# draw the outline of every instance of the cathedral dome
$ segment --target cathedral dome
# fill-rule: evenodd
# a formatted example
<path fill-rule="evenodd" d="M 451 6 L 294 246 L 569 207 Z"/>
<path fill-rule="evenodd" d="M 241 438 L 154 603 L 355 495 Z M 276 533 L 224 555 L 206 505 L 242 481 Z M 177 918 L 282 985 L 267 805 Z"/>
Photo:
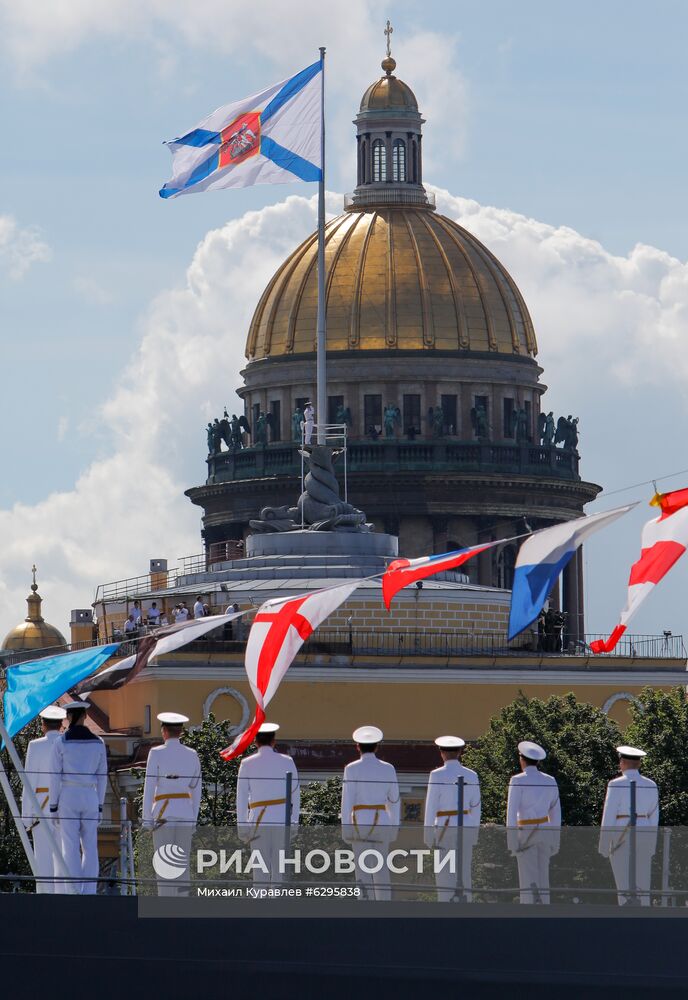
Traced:
<path fill-rule="evenodd" d="M 391 74 L 396 65 L 393 58 L 388 58 L 383 61 L 382 66 L 386 71 L 386 75 L 369 86 L 362 98 L 359 111 L 361 113 L 372 111 L 376 112 L 387 109 L 396 111 L 405 109 L 417 112 L 418 106 L 416 98 L 410 87 L 402 81 Z"/>
<path fill-rule="evenodd" d="M 376 209 L 349 211 L 326 224 L 327 352 L 358 351 L 464 351 L 531 357 L 538 353 L 534 330 L 525 302 L 508 271 L 478 239 L 453 221 L 424 208 L 380 206 Z M 266 288 L 257 307 L 248 334 L 246 354 L 249 359 L 310 354 L 316 350 L 317 276 L 317 236 L 313 234 L 282 264 Z"/>
<path fill-rule="evenodd" d="M 66 647 L 67 641 L 58 629 L 46 622 L 41 615 L 41 606 L 42 600 L 38 592 L 35 576 L 36 571 L 34 566 L 31 593 L 27 598 L 28 614 L 25 620 L 9 632 L 3 641 L 3 649 L 18 652 L 56 647 Z"/>

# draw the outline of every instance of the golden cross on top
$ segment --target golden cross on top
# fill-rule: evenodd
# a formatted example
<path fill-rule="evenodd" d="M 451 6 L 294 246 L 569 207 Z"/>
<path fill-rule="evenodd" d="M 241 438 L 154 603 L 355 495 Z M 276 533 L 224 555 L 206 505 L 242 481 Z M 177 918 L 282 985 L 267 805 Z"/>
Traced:
<path fill-rule="evenodd" d="M 386 37 L 386 54 L 389 59 L 391 56 L 391 36 L 394 30 L 389 19 L 388 19 L 386 23 L 386 27 L 383 32 Z"/>

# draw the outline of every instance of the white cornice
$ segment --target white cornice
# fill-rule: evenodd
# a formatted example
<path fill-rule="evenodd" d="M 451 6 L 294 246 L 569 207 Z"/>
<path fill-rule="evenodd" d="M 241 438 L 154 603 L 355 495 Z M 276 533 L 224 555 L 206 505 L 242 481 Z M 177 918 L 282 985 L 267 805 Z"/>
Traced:
<path fill-rule="evenodd" d="M 625 686 L 668 685 L 685 684 L 688 680 L 686 670 L 656 671 L 645 669 L 641 671 L 621 670 L 590 671 L 586 670 L 544 670 L 523 668 L 506 670 L 494 669 L 396 668 L 312 667 L 308 668 L 291 667 L 281 683 L 305 683 L 322 681 L 367 684 L 482 684 L 511 685 L 516 684 L 570 686 Z M 162 665 L 149 667 L 133 680 L 132 684 L 171 680 L 196 681 L 234 681 L 247 679 L 243 666 L 212 666 L 190 663 L 186 665 L 168 666 Z"/>

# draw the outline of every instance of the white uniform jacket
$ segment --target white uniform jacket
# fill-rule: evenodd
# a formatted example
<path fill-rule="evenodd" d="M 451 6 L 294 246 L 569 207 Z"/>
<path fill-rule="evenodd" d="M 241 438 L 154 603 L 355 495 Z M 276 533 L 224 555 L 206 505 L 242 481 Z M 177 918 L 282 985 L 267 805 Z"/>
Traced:
<path fill-rule="evenodd" d="M 170 738 L 163 745 L 151 748 L 148 757 L 145 777 L 142 820 L 148 825 L 162 821 L 171 822 L 196 823 L 201 797 L 201 765 L 196 751 L 181 744 L 178 738 Z"/>
<path fill-rule="evenodd" d="M 602 816 L 599 851 L 604 857 L 608 857 L 618 849 L 625 840 L 630 823 L 631 782 L 636 781 L 636 825 L 638 829 L 652 827 L 656 829 L 659 823 L 659 804 L 657 784 L 636 770 L 626 770 L 623 775 L 609 782 Z"/>
<path fill-rule="evenodd" d="M 480 826 L 481 805 L 479 780 L 476 772 L 464 766 L 457 760 L 452 759 L 430 773 L 427 790 L 424 821 L 426 846 L 441 846 L 445 829 L 458 826 L 458 778 L 464 777 L 463 816 L 463 827 L 476 827 Z"/>
<path fill-rule="evenodd" d="M 47 809 L 50 789 L 49 784 L 54 744 L 60 737 L 60 732 L 52 730 L 48 732 L 45 736 L 31 741 L 28 745 L 24 769 L 27 781 L 33 789 L 42 812 L 47 814 Z M 21 801 L 22 817 L 27 828 L 31 828 L 40 818 L 31 804 L 25 788 L 23 788 Z"/>
<path fill-rule="evenodd" d="M 400 799 L 396 771 L 392 764 L 379 760 L 374 753 L 365 752 L 360 759 L 347 765 L 344 771 L 342 792 L 341 815 L 344 840 L 350 843 L 360 840 L 383 839 L 394 839 L 400 819 Z"/>
<path fill-rule="evenodd" d="M 52 755 L 50 764 L 49 797 L 51 810 L 59 805 L 61 793 L 66 788 L 76 788 L 82 790 L 95 790 L 99 806 L 102 807 L 105 796 L 107 780 L 107 756 L 104 742 L 84 726 L 76 726 L 59 735 L 52 745 Z"/>
<path fill-rule="evenodd" d="M 561 826 L 561 811 L 558 786 L 556 781 L 553 777 L 542 772 L 536 766 L 528 766 L 524 771 L 513 776 L 510 781 L 507 806 L 507 843 L 510 850 L 522 850 L 532 842 L 534 834 L 544 831 L 556 831 L 556 836 L 549 836 L 548 841 L 554 854 L 559 849 L 559 830 Z"/>
<path fill-rule="evenodd" d="M 300 794 L 298 774 L 293 759 L 287 755 L 276 752 L 272 746 L 262 746 L 254 754 L 242 760 L 239 768 L 237 786 L 237 825 L 242 839 L 251 840 L 260 832 L 260 828 L 267 825 L 273 828 L 277 825 L 286 826 L 287 790 L 286 775 L 292 774 L 291 797 L 291 826 L 298 826 L 300 811 Z"/>

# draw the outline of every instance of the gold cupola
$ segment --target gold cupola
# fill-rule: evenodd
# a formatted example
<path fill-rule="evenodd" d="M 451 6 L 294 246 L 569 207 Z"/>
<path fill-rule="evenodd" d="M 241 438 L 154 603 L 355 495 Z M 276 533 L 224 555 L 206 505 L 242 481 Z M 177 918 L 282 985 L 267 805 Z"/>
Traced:
<path fill-rule="evenodd" d="M 55 648 L 56 652 L 67 645 L 67 641 L 58 629 L 45 621 L 41 613 L 42 599 L 38 592 L 38 587 L 36 581 L 36 566 L 32 566 L 33 581 L 31 587 L 31 592 L 27 598 L 28 613 L 26 619 L 10 631 L 5 638 L 3 644 L 3 649 L 18 652 L 42 649 Z"/>
<path fill-rule="evenodd" d="M 522 295 L 505 266 L 469 231 L 435 211 L 435 198 L 422 184 L 422 126 L 424 122 L 413 91 L 393 74 L 396 67 L 389 43 L 392 27 L 387 22 L 387 55 L 381 64 L 385 75 L 366 89 L 355 122 L 357 133 L 357 187 L 345 200 L 345 213 L 327 223 L 325 230 L 327 340 L 328 355 L 385 351 L 396 355 L 406 352 L 470 354 L 532 361 L 538 352 L 533 324 Z M 317 233 L 308 237 L 278 269 L 263 293 L 252 320 L 245 348 L 249 362 L 315 356 L 316 344 L 317 282 Z"/>

